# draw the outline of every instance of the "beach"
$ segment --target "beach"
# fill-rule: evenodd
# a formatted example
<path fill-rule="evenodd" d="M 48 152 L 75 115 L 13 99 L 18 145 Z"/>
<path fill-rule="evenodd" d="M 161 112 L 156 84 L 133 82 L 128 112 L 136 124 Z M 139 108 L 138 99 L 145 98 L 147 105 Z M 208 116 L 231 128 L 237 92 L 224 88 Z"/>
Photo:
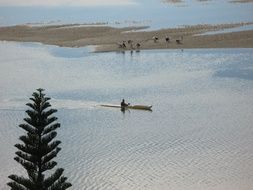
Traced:
<path fill-rule="evenodd" d="M 81 47 L 93 45 L 96 52 L 122 51 L 129 50 L 158 49 L 175 49 L 198 48 L 253 48 L 253 30 L 227 32 L 223 32 L 223 30 L 231 29 L 250 25 L 253 23 L 233 23 L 231 24 L 222 24 L 214 25 L 206 24 L 187 26 L 183 26 L 175 28 L 160 29 L 153 31 L 145 30 L 149 27 L 142 26 L 115 28 L 113 27 L 100 25 L 96 26 L 90 26 L 74 24 L 66 25 L 39 26 L 21 25 L 0 28 L 0 40 L 7 41 L 32 42 L 40 42 L 44 44 L 54 45 L 66 47 Z M 220 31 L 220 33 L 212 34 L 204 34 L 213 31 Z M 157 40 L 152 39 L 157 36 Z M 124 42 L 125 46 L 121 46 Z M 166 42 L 166 36 L 168 39 Z"/>

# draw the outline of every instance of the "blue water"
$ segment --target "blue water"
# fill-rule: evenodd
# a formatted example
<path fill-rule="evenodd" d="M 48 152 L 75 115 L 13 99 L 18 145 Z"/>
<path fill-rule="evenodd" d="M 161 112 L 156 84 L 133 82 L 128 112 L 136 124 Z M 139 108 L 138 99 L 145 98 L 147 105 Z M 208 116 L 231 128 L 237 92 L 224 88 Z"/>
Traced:
<path fill-rule="evenodd" d="M 29 23 L 50 24 L 81 23 L 103 23 L 118 27 L 137 25 L 146 25 L 151 26 L 152 29 L 157 29 L 184 25 L 203 24 L 216 24 L 242 22 L 253 22 L 253 3 L 237 4 L 230 3 L 227 1 L 211 1 L 206 3 L 194 1 L 188 1 L 182 4 L 183 6 L 176 4 L 168 4 L 158 0 L 136 0 L 136 4 L 123 6 L 106 6 L 84 7 L 0 7 L 0 25 L 12 25 Z"/>
<path fill-rule="evenodd" d="M 207 49 L 179 50 L 159 50 L 118 53 L 89 53 L 89 48 L 71 49 L 32 43 L 0 42 L 0 169 L 0 190 L 6 190 L 7 176 L 12 173 L 24 174 L 24 170 L 13 160 L 15 149 L 13 145 L 18 142 L 18 137 L 24 133 L 18 126 L 25 116 L 26 104 L 34 90 L 39 87 L 45 88 L 47 95 L 52 98 L 51 102 L 54 108 L 58 109 L 57 117 L 62 126 L 58 131 L 58 137 L 62 142 L 62 150 L 57 158 L 58 166 L 65 168 L 65 174 L 74 185 L 72 189 L 134 189 L 157 189 L 198 190 L 204 189 L 213 190 L 225 189 L 236 190 L 240 189 L 250 190 L 253 185 L 253 146 L 252 130 L 253 96 L 253 49 Z M 153 112 L 130 110 L 123 113 L 119 109 L 99 107 L 100 104 L 118 104 L 122 98 L 133 104 L 153 104 Z"/>
<path fill-rule="evenodd" d="M 253 30 L 253 25 L 251 24 L 249 25 L 247 25 L 238 27 L 225 29 L 216 31 L 207 32 L 200 34 L 197 35 L 212 35 L 226 33 L 236 32 L 245 31 Z"/>

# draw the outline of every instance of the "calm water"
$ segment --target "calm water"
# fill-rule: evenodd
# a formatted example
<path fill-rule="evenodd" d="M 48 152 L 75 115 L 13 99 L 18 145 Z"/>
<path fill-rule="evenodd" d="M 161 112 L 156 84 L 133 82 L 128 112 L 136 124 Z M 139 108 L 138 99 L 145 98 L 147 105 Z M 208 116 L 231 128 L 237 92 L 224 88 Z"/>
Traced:
<path fill-rule="evenodd" d="M 202 24 L 232 23 L 239 22 L 253 22 L 253 3 L 245 3 L 241 4 L 229 3 L 228 0 L 214 0 L 207 2 L 199 2 L 196 0 L 187 0 L 182 4 L 168 4 L 163 2 L 163 0 L 134 0 L 135 4 L 124 6 L 105 6 L 83 7 L 40 7 L 2 7 L 0 2 L 0 25 L 10 25 L 30 23 L 51 24 L 74 23 L 93 23 L 100 22 L 107 23 L 114 26 L 119 26 L 146 25 L 151 26 L 151 29 L 155 29 L 185 25 Z"/>
<path fill-rule="evenodd" d="M 12 173 L 24 173 L 23 169 L 13 160 L 15 149 L 13 145 L 18 142 L 18 137 L 25 133 L 17 127 L 25 116 L 24 112 L 26 103 L 34 90 L 39 87 L 45 88 L 47 93 L 51 98 L 53 107 L 58 109 L 57 115 L 62 126 L 58 131 L 58 137 L 62 142 L 62 150 L 58 157 L 58 167 L 65 167 L 65 174 L 74 185 L 73 189 L 113 189 L 128 190 L 145 189 L 200 190 L 204 189 L 211 190 L 229 189 L 234 190 L 251 190 L 253 185 L 253 130 L 252 126 L 253 120 L 253 49 L 182 50 L 164 50 L 118 53 L 89 53 L 89 48 L 75 49 L 61 48 L 36 44 L 24 43 L 0 42 L 0 179 L 0 190 L 6 190 L 7 176 Z M 131 110 L 124 113 L 116 109 L 101 108 L 98 104 L 111 103 L 118 103 L 123 97 L 134 104 L 153 104 L 153 112 Z"/>

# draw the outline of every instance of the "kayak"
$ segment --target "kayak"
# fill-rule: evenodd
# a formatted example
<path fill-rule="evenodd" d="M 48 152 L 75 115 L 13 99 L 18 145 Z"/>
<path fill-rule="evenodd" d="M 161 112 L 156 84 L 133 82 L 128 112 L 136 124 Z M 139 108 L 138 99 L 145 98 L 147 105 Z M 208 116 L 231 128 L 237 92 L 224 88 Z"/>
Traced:
<path fill-rule="evenodd" d="M 126 109 L 131 109 L 144 110 L 153 111 L 151 110 L 152 106 L 150 105 L 129 105 L 124 108 Z M 105 104 L 107 105 L 100 105 L 103 107 L 120 108 L 123 108 L 119 105 L 111 105 Z"/>
<path fill-rule="evenodd" d="M 126 109 L 134 109 L 143 110 L 147 110 L 151 111 L 152 106 L 150 105 L 129 105 L 124 108 Z M 120 108 L 123 108 L 119 105 L 110 105 L 106 104 L 108 105 L 100 105 L 103 107 Z"/>

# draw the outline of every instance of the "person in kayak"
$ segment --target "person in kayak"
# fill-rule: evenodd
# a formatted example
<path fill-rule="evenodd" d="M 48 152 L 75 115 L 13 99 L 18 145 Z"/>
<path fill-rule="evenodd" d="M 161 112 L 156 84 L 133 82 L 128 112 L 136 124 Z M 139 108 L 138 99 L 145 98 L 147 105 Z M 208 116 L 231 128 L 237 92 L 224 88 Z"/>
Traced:
<path fill-rule="evenodd" d="M 127 106 L 131 104 L 127 103 L 129 104 L 126 104 L 124 99 L 122 99 L 121 106 L 123 108 L 127 107 Z"/>

